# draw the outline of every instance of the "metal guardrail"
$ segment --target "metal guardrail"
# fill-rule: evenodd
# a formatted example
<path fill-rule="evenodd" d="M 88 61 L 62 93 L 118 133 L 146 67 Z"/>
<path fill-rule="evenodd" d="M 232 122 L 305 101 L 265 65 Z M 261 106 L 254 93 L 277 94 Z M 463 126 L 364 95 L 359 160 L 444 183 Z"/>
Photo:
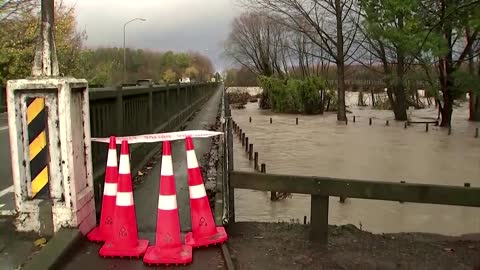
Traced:
<path fill-rule="evenodd" d="M 200 84 L 176 85 L 152 87 L 147 86 L 141 87 L 107 88 L 94 88 L 89 90 L 90 102 L 90 120 L 92 137 L 125 136 L 142 134 L 154 132 L 171 131 L 184 121 L 186 116 L 191 113 L 197 108 L 198 102 L 210 96 L 217 84 L 209 83 L 202 83 Z M 96 143 L 92 145 L 92 157 L 94 165 L 104 163 L 105 155 L 105 145 Z M 136 158 L 132 154 L 132 159 Z M 133 159 L 131 163 L 136 163 Z"/>
<path fill-rule="evenodd" d="M 230 176 L 229 172 L 233 171 L 234 167 L 233 160 L 233 127 L 232 129 L 233 124 L 229 102 L 226 93 L 228 88 L 225 88 L 223 92 L 222 103 L 223 107 L 222 114 L 224 120 L 223 127 L 224 134 L 223 138 L 224 142 L 223 149 L 223 183 L 222 187 L 224 207 L 222 213 L 222 220 L 224 225 L 228 225 L 229 222 L 235 223 L 234 208 L 234 204 L 233 189 L 230 183 Z"/>
<path fill-rule="evenodd" d="M 309 194 L 311 195 L 311 206 L 310 239 L 321 243 L 326 244 L 328 240 L 328 224 L 329 196 L 333 196 L 366 199 L 436 204 L 475 207 L 480 207 L 480 188 L 422 184 L 370 181 L 347 179 L 342 179 L 323 177 L 310 177 L 302 176 L 258 173 L 254 173 L 237 171 L 231 171 L 229 175 L 231 188 L 236 188 L 269 191 Z"/>
<path fill-rule="evenodd" d="M 147 86 L 107 88 L 91 88 L 89 92 L 90 106 L 90 115 L 91 137 L 123 136 L 172 131 L 179 129 L 184 122 L 200 107 L 203 102 L 211 96 L 218 87 L 219 83 L 194 83 L 163 86 Z M 101 202 L 101 195 L 106 158 L 106 145 L 101 143 L 92 143 L 92 157 L 96 194 L 96 202 Z M 132 172 L 136 173 L 142 166 L 162 144 L 135 144 L 130 147 Z"/>

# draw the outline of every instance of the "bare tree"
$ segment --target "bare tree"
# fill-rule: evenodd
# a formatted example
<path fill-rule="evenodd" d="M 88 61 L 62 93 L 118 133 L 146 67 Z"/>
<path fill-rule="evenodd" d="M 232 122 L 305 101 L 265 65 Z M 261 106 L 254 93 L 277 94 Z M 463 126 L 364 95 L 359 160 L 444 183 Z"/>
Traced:
<path fill-rule="evenodd" d="M 245 13 L 234 19 L 231 33 L 225 45 L 225 51 L 228 57 L 232 58 L 245 67 L 256 74 L 270 76 L 276 74 L 281 77 L 288 71 L 285 64 L 284 57 L 285 55 L 283 51 L 284 45 L 284 26 L 275 23 L 269 18 L 262 14 L 252 13 Z"/>
<path fill-rule="evenodd" d="M 313 43 L 324 50 L 333 60 L 337 70 L 338 98 L 338 107 L 337 120 L 342 121 L 346 121 L 345 96 L 345 63 L 348 62 L 352 53 L 352 46 L 357 30 L 355 22 L 359 20 L 358 12 L 355 12 L 356 6 L 356 0 L 240 0 L 245 6 L 255 10 L 259 10 L 279 19 L 278 23 L 283 23 L 285 26 L 302 33 Z"/>

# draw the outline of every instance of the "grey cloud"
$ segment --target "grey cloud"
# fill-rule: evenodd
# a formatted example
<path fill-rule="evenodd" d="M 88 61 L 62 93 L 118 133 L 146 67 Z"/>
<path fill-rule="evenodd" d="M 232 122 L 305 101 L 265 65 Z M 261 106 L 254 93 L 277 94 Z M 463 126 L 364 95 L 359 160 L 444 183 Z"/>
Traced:
<path fill-rule="evenodd" d="M 138 0 L 134 1 L 120 0 L 63 0 L 68 4 L 75 5 L 77 17 L 78 27 L 87 31 L 88 37 L 86 45 L 90 47 L 109 46 L 123 47 L 123 24 L 127 21 L 136 17 L 146 18 L 146 22 L 136 21 L 127 25 L 127 46 L 132 47 L 156 50 L 193 51 L 199 51 L 209 56 L 215 64 L 216 69 L 220 70 L 224 68 L 226 63 L 221 56 L 223 49 L 222 44 L 229 34 L 231 21 L 240 11 L 234 0 Z"/>

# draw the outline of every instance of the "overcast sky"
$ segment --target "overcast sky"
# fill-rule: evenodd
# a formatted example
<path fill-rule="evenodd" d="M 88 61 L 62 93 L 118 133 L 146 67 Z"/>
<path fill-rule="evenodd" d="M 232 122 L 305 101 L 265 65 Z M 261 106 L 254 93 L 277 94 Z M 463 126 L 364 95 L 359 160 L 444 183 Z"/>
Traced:
<path fill-rule="evenodd" d="M 69 4 L 73 4 L 76 8 L 78 28 L 87 30 L 88 38 L 85 44 L 90 47 L 109 46 L 123 47 L 123 23 L 137 17 L 145 18 L 146 22 L 136 21 L 128 24 L 126 33 L 127 47 L 146 48 L 144 49 L 183 51 L 193 50 L 201 52 L 209 56 L 213 60 L 216 70 L 223 70 L 228 63 L 221 55 L 223 51 L 223 43 L 229 34 L 232 19 L 241 12 L 235 0 L 63 0 Z"/>

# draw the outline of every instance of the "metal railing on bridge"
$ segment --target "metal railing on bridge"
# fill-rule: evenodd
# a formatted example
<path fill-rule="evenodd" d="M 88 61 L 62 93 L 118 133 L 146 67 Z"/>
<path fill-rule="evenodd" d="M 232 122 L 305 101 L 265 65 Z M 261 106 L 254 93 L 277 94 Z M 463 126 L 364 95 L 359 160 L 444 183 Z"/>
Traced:
<path fill-rule="evenodd" d="M 453 186 L 406 183 L 371 181 L 323 177 L 308 177 L 304 176 L 258 173 L 235 171 L 233 167 L 233 121 L 230 117 L 226 117 L 224 127 L 226 135 L 224 156 L 227 161 L 224 165 L 225 174 L 223 191 L 225 192 L 224 201 L 227 205 L 224 208 L 224 224 L 235 222 L 235 212 L 234 189 L 247 189 L 263 191 L 310 194 L 311 196 L 310 239 L 325 244 L 328 240 L 328 224 L 329 196 L 344 198 L 354 198 L 378 200 L 407 202 L 475 207 L 480 207 L 480 189 L 468 186 Z M 227 99 L 224 95 L 225 116 L 230 116 L 230 111 Z"/>
<path fill-rule="evenodd" d="M 91 88 L 89 92 L 90 106 L 90 115 L 91 137 L 123 136 L 172 131 L 179 129 L 201 105 L 204 101 L 210 97 L 219 84 L 215 83 L 193 83 L 191 84 L 179 84 L 164 86 L 150 86 L 99 88 Z M 92 143 L 92 156 L 94 179 L 96 183 L 96 201 L 100 204 L 103 180 L 106 158 L 106 144 Z M 130 147 L 132 171 L 136 173 L 151 157 L 162 144 L 135 144 Z"/>

